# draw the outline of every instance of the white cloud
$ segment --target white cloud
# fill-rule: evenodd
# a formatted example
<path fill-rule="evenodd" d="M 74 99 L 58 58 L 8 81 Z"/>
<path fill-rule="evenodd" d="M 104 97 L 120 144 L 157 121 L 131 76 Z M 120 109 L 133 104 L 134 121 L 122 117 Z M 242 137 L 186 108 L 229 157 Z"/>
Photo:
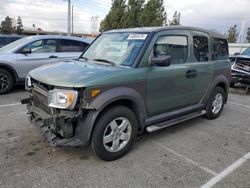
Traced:
<path fill-rule="evenodd" d="M 249 9 L 250 5 L 250 0 L 218 0 L 214 1 L 210 0 L 187 0 L 189 1 L 181 0 L 168 0 L 164 2 L 170 19 L 175 11 L 181 12 L 181 21 L 182 25 L 196 26 L 205 28 L 210 29 L 214 29 L 220 32 L 227 31 L 230 26 L 237 24 L 239 28 L 243 20 L 245 22 L 246 26 L 250 27 L 250 13 Z"/>
<path fill-rule="evenodd" d="M 21 16 L 25 27 L 30 27 L 34 24 L 38 27 L 44 30 L 55 31 L 67 31 L 67 14 L 68 6 L 67 1 L 59 0 L 45 0 L 41 1 L 37 0 L 16 0 L 12 1 L 4 0 L 0 0 L 0 20 L 4 20 L 5 17 L 8 16 L 14 17 Z M 98 3 L 93 1 L 89 1 L 83 2 L 83 0 L 75 0 L 74 6 L 74 31 L 83 33 L 84 32 L 91 32 L 91 22 L 90 20 L 91 16 L 99 16 L 100 18 L 99 20 L 103 19 L 109 9 L 108 0 Z"/>
<path fill-rule="evenodd" d="M 211 29 L 215 29 L 220 32 L 226 32 L 230 26 L 237 24 L 239 28 L 243 20 L 245 21 L 246 27 L 250 27 L 250 13 L 249 9 L 250 5 L 250 0 L 175 0 L 165 0 L 165 6 L 170 20 L 175 10 L 181 13 L 181 21 L 182 25 L 195 26 Z M 31 27 L 33 23 L 44 30 L 57 31 L 67 31 L 67 0 L 0 0 L 0 21 L 4 19 L 8 15 L 12 17 L 22 16 L 23 20 L 24 26 Z M 79 32 L 91 32 L 91 24 L 90 20 L 91 16 L 99 16 L 99 22 L 103 19 L 108 12 L 111 5 L 111 0 L 72 0 L 74 7 L 74 31 Z"/>

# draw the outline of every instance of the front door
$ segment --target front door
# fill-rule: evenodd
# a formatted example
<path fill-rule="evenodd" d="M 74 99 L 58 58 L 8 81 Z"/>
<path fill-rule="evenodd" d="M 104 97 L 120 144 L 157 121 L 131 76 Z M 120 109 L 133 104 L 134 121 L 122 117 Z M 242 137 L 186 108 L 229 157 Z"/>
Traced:
<path fill-rule="evenodd" d="M 46 64 L 58 61 L 58 58 L 59 54 L 56 50 L 57 44 L 57 40 L 55 39 L 45 39 L 41 40 L 38 40 L 31 43 L 22 48 L 25 49 L 30 49 L 32 53 L 25 53 L 27 54 L 20 53 L 18 54 L 18 58 L 19 72 L 21 77 L 23 78 L 33 69 Z M 22 50 L 19 51 L 22 52 Z"/>
<path fill-rule="evenodd" d="M 150 116 L 157 115 L 166 112 L 179 109 L 190 105 L 190 96 L 192 92 L 193 83 L 193 79 L 195 76 L 194 72 L 192 72 L 192 68 L 189 63 L 189 53 L 188 36 L 182 35 L 164 35 L 166 36 L 161 36 L 157 39 L 152 51 L 152 56 L 157 57 L 165 56 L 167 55 L 171 56 L 171 62 L 170 66 L 159 66 L 155 65 L 148 67 L 147 76 L 147 93 L 146 102 L 148 111 Z"/>

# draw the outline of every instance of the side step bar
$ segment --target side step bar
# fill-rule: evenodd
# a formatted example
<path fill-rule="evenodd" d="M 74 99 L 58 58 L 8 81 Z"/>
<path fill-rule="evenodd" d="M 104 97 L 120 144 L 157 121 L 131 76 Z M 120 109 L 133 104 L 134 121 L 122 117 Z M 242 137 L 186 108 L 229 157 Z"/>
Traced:
<path fill-rule="evenodd" d="M 176 124 L 192 119 L 203 115 L 207 113 L 206 112 L 205 110 L 200 110 L 202 111 L 195 112 L 181 116 L 182 117 L 179 117 L 169 120 L 162 122 L 149 126 L 146 128 L 147 132 L 154 132 L 159 130 Z"/>

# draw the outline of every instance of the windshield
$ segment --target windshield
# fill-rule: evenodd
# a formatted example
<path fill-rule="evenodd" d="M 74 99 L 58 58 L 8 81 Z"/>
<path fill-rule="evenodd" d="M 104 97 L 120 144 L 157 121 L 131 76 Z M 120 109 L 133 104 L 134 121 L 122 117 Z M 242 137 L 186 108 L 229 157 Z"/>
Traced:
<path fill-rule="evenodd" d="M 94 42 L 82 56 L 83 57 L 92 60 L 104 60 L 115 63 L 116 64 L 129 66 L 133 64 L 134 61 L 141 49 L 148 34 L 144 33 L 105 33 L 107 34 L 103 34 L 96 40 Z"/>
<path fill-rule="evenodd" d="M 250 56 L 250 48 L 248 48 L 241 54 L 243 55 Z"/>
<path fill-rule="evenodd" d="M 20 39 L 8 44 L 8 45 L 3 46 L 5 47 L 0 48 L 0 52 L 4 52 L 9 51 L 17 47 L 18 46 L 24 44 L 22 43 L 27 43 L 25 42 L 30 40 L 30 37 L 25 37 L 21 39 Z"/>

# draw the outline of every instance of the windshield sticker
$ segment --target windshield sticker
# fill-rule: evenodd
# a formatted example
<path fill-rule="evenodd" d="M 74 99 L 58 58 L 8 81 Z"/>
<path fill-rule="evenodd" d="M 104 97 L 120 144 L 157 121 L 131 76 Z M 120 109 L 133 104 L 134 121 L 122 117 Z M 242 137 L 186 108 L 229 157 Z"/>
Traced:
<path fill-rule="evenodd" d="M 147 36 L 147 34 L 131 34 L 128 36 L 128 40 L 145 40 Z"/>

